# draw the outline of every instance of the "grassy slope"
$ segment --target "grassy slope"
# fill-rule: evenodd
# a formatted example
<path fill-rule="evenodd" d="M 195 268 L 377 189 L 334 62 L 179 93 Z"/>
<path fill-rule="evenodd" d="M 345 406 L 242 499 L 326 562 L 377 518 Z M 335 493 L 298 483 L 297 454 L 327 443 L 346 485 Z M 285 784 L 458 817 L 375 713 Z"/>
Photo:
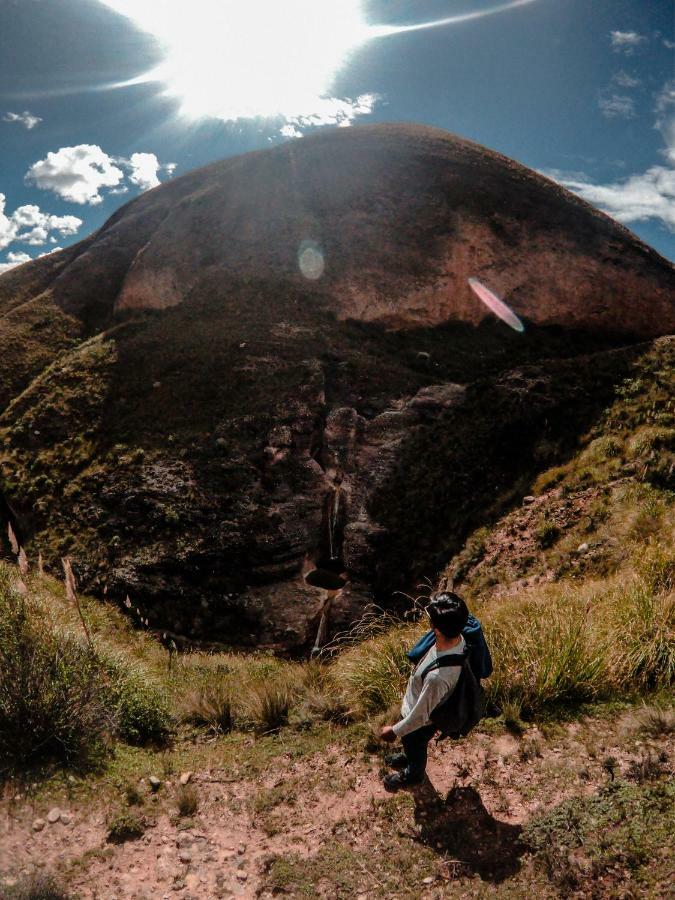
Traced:
<path fill-rule="evenodd" d="M 533 795 L 544 800 L 537 809 L 528 807 L 520 850 L 504 856 L 519 861 L 502 879 L 491 876 L 477 857 L 467 858 L 453 836 L 452 820 L 474 795 L 452 794 L 445 801 L 451 821 L 438 848 L 424 831 L 412 837 L 404 825 L 417 806 L 409 797 L 385 800 L 337 825 L 307 860 L 277 846 L 260 873 L 261 889 L 308 897 L 320 883 L 330 896 L 348 897 L 365 890 L 372 896 L 459 896 L 463 893 L 509 896 L 611 896 L 621 891 L 656 897 L 667 895 L 671 797 L 666 783 L 672 712 L 633 717 L 628 728 L 624 709 L 669 689 L 674 673 L 673 592 L 675 573 L 675 509 L 672 490 L 672 342 L 665 338 L 640 360 L 614 402 L 564 465 L 551 469 L 532 486 L 535 500 L 474 537 L 450 566 L 482 617 L 498 663 L 489 690 L 503 714 L 452 753 L 473 761 L 482 745 L 497 746 L 505 727 L 516 731 L 513 755 L 494 771 L 472 769 L 466 784 L 492 803 L 495 782 L 525 805 Z M 103 805 L 115 809 L 130 782 L 155 770 L 223 770 L 250 795 L 249 822 L 267 833 L 288 827 L 289 790 L 298 803 L 310 782 L 289 772 L 298 759 L 317 772 L 330 746 L 341 754 L 374 753 L 368 726 L 384 719 L 405 678 L 404 650 L 421 626 L 362 628 L 360 644 L 343 650 L 327 668 L 287 663 L 268 656 L 189 654 L 170 661 L 168 652 L 109 606 L 83 600 L 96 645 L 159 687 L 176 717 L 174 744 L 160 751 L 119 745 L 100 773 L 78 780 L 76 798 L 89 803 L 94 791 Z M 46 604 L 57 627 L 77 633 L 81 626 L 56 581 L 37 578 L 29 583 L 35 602 Z M 44 804 L 64 795 L 58 770 L 39 787 L 35 802 Z M 373 755 L 354 762 L 356 777 L 372 777 Z M 331 769 L 316 788 L 323 803 L 337 777 Z M 219 738 L 215 726 L 232 717 L 236 730 Z M 271 774 L 281 774 L 286 788 L 259 786 Z M 493 840 L 491 818 L 479 843 Z M 516 534 L 536 550 L 521 553 Z M 484 821 L 477 806 L 467 823 Z M 561 763 L 575 759 L 575 776 Z M 436 881 L 419 887 L 429 871 Z M 261 732 L 280 726 L 279 733 L 262 736 Z M 581 716 L 580 725 L 559 724 Z M 489 572 L 497 573 L 500 584 L 491 583 Z"/>

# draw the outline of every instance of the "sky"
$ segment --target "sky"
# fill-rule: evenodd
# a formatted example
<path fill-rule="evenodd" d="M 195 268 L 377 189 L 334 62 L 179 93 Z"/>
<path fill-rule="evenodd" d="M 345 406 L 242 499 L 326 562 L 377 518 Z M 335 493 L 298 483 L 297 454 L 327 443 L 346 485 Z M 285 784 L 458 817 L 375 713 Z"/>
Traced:
<path fill-rule="evenodd" d="M 0 271 L 78 241 L 102 225 L 115 210 L 140 193 L 206 163 L 247 151 L 298 139 L 320 128 L 389 121 L 415 122 L 439 127 L 495 149 L 554 179 L 619 220 L 666 257 L 675 261 L 675 0 L 303 0 L 40 0 L 0 0 Z"/>

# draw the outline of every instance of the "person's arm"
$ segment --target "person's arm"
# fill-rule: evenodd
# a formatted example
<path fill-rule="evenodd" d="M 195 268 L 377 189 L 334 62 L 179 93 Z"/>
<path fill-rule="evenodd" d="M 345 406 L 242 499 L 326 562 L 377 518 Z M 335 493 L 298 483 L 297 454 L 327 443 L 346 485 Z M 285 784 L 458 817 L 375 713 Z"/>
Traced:
<path fill-rule="evenodd" d="M 393 726 L 393 731 L 396 736 L 402 737 L 430 723 L 430 714 L 445 698 L 450 693 L 451 689 L 447 682 L 436 673 L 432 672 L 426 678 L 417 702 L 406 717 Z"/>

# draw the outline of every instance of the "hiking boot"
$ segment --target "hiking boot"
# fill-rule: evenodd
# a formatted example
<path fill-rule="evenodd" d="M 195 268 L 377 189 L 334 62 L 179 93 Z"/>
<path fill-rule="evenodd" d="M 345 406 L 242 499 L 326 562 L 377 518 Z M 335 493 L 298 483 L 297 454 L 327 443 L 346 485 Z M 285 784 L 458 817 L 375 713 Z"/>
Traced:
<path fill-rule="evenodd" d="M 384 762 L 387 767 L 398 769 L 403 769 L 408 765 L 408 760 L 404 752 L 399 752 L 388 754 L 384 757 Z"/>
<path fill-rule="evenodd" d="M 411 778 L 407 769 L 400 772 L 391 773 L 384 777 L 383 781 L 383 785 L 386 790 L 393 793 L 401 789 L 421 784 L 424 779 Z"/>

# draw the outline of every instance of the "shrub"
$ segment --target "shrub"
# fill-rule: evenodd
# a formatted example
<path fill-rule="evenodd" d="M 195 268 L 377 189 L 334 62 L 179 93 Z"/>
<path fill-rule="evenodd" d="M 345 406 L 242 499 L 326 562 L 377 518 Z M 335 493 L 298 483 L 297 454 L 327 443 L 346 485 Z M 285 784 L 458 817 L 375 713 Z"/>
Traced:
<path fill-rule="evenodd" d="M 294 686 L 285 679 L 269 679 L 254 681 L 247 688 L 248 694 L 244 701 L 246 712 L 246 716 L 256 729 L 264 733 L 273 733 L 288 723 L 289 714 L 295 693 Z"/>
<path fill-rule="evenodd" d="M 194 815 L 198 809 L 199 803 L 198 794 L 194 786 L 188 784 L 179 786 L 176 796 L 178 814 L 182 817 L 190 817 Z"/>
<path fill-rule="evenodd" d="M 117 723 L 117 735 L 127 742 L 141 745 L 150 742 L 162 743 L 166 740 L 171 722 L 167 699 L 159 686 L 154 681 L 149 673 L 139 667 L 135 667 L 128 659 L 107 654 L 104 660 L 109 678 L 109 692 L 111 705 L 114 710 Z"/>
<path fill-rule="evenodd" d="M 52 875 L 43 873 L 33 873 L 21 879 L 17 884 L 10 888 L 6 888 L 1 896 L 7 900 L 67 900 L 71 897 Z"/>
<path fill-rule="evenodd" d="M 108 829 L 107 840 L 112 843 L 123 843 L 129 840 L 134 840 L 139 838 L 144 834 L 146 827 L 143 818 L 138 814 L 130 810 L 125 810 L 115 815 L 108 821 L 107 825 Z"/>
<path fill-rule="evenodd" d="M 92 650 L 72 634 L 58 632 L 36 600 L 21 596 L 13 589 L 7 569 L 0 569 L 0 756 L 11 764 L 21 764 L 39 757 L 55 758 L 65 762 L 84 762 L 97 755 L 115 722 L 106 699 L 107 686 L 104 671 Z"/>
<path fill-rule="evenodd" d="M 636 579 L 634 583 L 616 593 L 612 600 L 614 614 L 611 621 L 611 640 L 608 652 L 609 677 L 616 688 L 623 687 L 646 689 L 671 685 L 675 677 L 675 642 L 672 637 L 675 626 L 675 595 L 652 591 L 643 580 Z"/>
<path fill-rule="evenodd" d="M 535 532 L 535 538 L 538 544 L 542 549 L 546 549 L 552 546 L 561 534 L 561 529 L 555 523 L 549 522 L 543 522 Z"/>
<path fill-rule="evenodd" d="M 231 684 L 218 681 L 199 686 L 188 692 L 183 699 L 182 706 L 182 719 L 195 725 L 205 726 L 217 733 L 227 733 L 233 729 L 234 720 Z"/>

